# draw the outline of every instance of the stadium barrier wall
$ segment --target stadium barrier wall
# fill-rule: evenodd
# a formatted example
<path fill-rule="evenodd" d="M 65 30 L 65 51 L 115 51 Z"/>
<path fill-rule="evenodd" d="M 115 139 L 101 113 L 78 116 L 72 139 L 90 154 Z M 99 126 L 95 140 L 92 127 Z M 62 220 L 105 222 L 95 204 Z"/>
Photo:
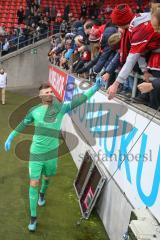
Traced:
<path fill-rule="evenodd" d="M 108 234 L 111 240 L 123 239 L 122 237 L 127 230 L 129 222 L 131 210 L 134 208 L 148 208 L 155 218 L 160 222 L 160 210 L 159 206 L 160 198 L 160 176 L 159 172 L 160 166 L 160 148 L 159 144 L 160 120 L 154 116 L 157 112 L 153 111 L 153 116 L 136 108 L 120 100 L 116 99 L 109 101 L 104 92 L 98 91 L 90 100 L 75 109 L 68 115 L 66 115 L 61 128 L 66 132 L 71 133 L 78 139 L 78 143 L 75 147 L 75 138 L 73 139 L 66 133 L 64 135 L 66 143 L 70 151 L 77 168 L 79 168 L 86 151 L 89 151 L 105 173 L 107 180 L 104 188 L 97 205 L 98 212 Z M 66 84 L 72 76 L 75 80 L 76 89 L 74 89 L 73 96 L 80 94 L 89 87 L 84 87 L 81 81 L 73 76 L 68 75 L 59 69 L 56 71 L 54 67 L 49 69 L 55 73 L 49 74 L 49 79 L 55 89 L 55 93 L 61 93 L 61 100 L 65 100 L 66 93 L 62 89 L 62 85 Z M 55 78 L 62 83 L 55 85 L 52 76 L 57 77 Z"/>
<path fill-rule="evenodd" d="M 103 223 L 110 240 L 122 239 L 123 234 L 127 231 L 131 211 L 133 208 L 129 201 L 127 200 L 125 195 L 116 183 L 115 180 L 110 180 L 109 184 L 105 184 L 105 185 L 98 201 L 97 206 L 98 213 Z M 68 147 L 71 152 L 72 157 L 78 169 L 79 169 L 85 152 L 89 150 L 93 155 L 97 153 L 93 151 L 92 147 L 88 144 L 80 137 L 82 133 L 79 128 L 71 118 L 67 114 L 63 121 L 62 127 L 63 131 L 68 132 L 68 131 L 73 134 L 78 138 L 79 143 L 73 151 L 72 147 L 74 144 L 70 135 L 65 134 L 65 140 Z M 107 179 L 111 178 L 109 172 L 105 170 L 105 174 Z M 104 170 L 103 166 L 100 167 Z"/>

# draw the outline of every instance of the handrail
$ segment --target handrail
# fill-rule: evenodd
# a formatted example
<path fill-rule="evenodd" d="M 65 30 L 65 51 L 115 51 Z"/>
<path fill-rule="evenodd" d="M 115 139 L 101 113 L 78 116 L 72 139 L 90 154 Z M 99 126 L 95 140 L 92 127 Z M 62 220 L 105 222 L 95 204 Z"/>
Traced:
<path fill-rule="evenodd" d="M 34 44 L 34 43 L 39 41 L 45 38 L 47 38 L 53 34 L 53 31 L 49 30 L 48 30 L 44 33 L 35 35 L 34 33 L 33 36 L 34 37 L 31 37 L 26 40 L 21 41 L 21 40 L 23 36 L 24 35 L 19 35 L 19 36 L 14 38 L 10 40 L 8 40 L 9 44 L 9 49 L 8 53 L 3 54 L 6 55 L 12 52 L 19 50 L 21 48 Z M 3 51 L 6 52 L 3 49 L 3 44 L 1 41 L 0 46 L 0 57 L 4 56 L 2 55 Z M 12 43 L 15 42 L 16 44 Z"/>

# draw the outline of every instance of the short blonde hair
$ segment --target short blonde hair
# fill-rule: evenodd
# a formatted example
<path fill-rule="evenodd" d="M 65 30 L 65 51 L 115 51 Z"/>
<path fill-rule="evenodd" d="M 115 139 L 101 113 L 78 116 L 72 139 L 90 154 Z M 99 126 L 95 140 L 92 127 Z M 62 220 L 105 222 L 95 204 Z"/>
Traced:
<path fill-rule="evenodd" d="M 156 24 L 156 25 L 152 23 L 152 25 L 155 31 L 159 33 L 160 33 L 160 3 L 152 3 L 151 11 L 151 15 L 155 17 L 157 20 L 158 24 Z"/>
<path fill-rule="evenodd" d="M 156 8 L 160 8 L 160 3 L 153 3 L 152 1 L 151 6 L 151 14 L 152 14 L 158 9 Z"/>
<path fill-rule="evenodd" d="M 115 33 L 111 35 L 108 39 L 108 43 L 109 47 L 112 47 L 118 44 L 119 43 L 120 43 L 121 38 L 121 34 L 119 33 Z"/>

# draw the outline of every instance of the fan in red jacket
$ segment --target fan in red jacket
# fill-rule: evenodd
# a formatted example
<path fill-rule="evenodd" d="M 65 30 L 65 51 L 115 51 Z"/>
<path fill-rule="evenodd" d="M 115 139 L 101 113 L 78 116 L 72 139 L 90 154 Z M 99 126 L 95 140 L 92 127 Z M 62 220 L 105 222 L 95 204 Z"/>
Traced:
<path fill-rule="evenodd" d="M 121 49 L 121 59 L 123 57 L 125 62 L 125 59 L 122 55 L 123 50 L 122 47 L 126 47 L 126 51 L 129 49 L 129 54 L 126 52 L 127 56 L 126 61 L 118 75 L 116 80 L 108 89 L 108 98 L 111 99 L 114 97 L 117 91 L 119 84 L 124 82 L 128 77 L 136 63 L 138 61 L 141 59 L 141 54 L 147 51 L 156 49 L 160 47 L 160 33 L 159 29 L 160 23 L 160 13 L 158 9 L 154 9 L 153 13 L 146 13 L 138 14 L 134 17 L 130 7 L 126 4 L 122 4 L 117 6 L 116 6 L 112 13 L 111 17 L 113 23 L 122 28 L 127 29 L 128 27 L 128 31 L 125 31 L 126 37 L 123 36 L 122 40 Z M 142 67 L 141 69 L 144 73 L 147 69 Z M 122 43 L 125 39 L 125 45 Z"/>

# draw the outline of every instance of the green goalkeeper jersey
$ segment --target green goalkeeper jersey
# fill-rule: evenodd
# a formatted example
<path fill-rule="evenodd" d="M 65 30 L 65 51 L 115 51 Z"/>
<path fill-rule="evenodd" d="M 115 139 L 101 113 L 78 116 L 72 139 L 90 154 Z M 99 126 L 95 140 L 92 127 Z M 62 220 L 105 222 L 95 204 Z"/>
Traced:
<path fill-rule="evenodd" d="M 30 109 L 26 116 L 22 121 L 11 134 L 15 136 L 22 132 L 26 126 L 31 125 L 29 124 L 34 124 L 35 128 L 31 146 L 30 149 L 30 161 L 44 161 L 56 159 L 58 158 L 58 149 L 60 142 L 61 125 L 62 121 L 64 115 L 70 111 L 83 103 L 93 95 L 99 88 L 95 85 L 87 91 L 79 96 L 78 98 L 74 99 L 69 103 L 65 103 L 61 104 L 54 100 L 52 105 L 45 105 L 41 104 Z"/>

